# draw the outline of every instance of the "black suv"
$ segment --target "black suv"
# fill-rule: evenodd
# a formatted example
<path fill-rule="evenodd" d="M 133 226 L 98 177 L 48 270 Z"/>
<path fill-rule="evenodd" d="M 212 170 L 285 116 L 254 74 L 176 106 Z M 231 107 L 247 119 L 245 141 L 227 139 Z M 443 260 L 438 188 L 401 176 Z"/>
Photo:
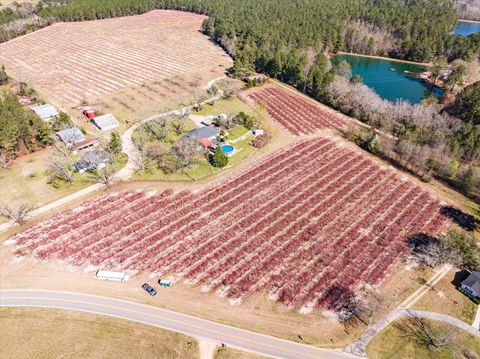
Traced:
<path fill-rule="evenodd" d="M 158 293 L 157 292 L 153 287 L 146 283 L 145 282 L 142 286 L 142 287 L 145 291 L 149 293 L 150 296 L 154 296 Z"/>

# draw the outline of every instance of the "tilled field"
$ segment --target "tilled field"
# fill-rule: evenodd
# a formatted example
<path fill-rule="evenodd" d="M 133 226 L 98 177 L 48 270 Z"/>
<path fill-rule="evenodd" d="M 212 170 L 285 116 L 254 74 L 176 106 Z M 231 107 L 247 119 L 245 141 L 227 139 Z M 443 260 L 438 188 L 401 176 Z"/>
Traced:
<path fill-rule="evenodd" d="M 65 211 L 16 235 L 16 256 L 32 255 L 43 260 L 56 258 L 64 260 L 79 268 L 90 266 L 114 270 L 125 269 L 181 277 L 208 290 L 219 290 L 234 300 L 239 300 L 255 291 L 266 290 L 271 297 L 291 306 L 304 306 L 308 309 L 321 305 L 332 308 L 348 293 L 363 283 L 379 284 L 388 272 L 408 251 L 405 241 L 410 235 L 420 233 L 437 233 L 447 221 L 440 212 L 441 204 L 429 194 L 412 182 L 400 177 L 395 171 L 381 167 L 366 157 L 329 138 L 321 137 L 303 141 L 269 158 L 257 166 L 217 187 L 197 192 L 168 190 L 155 194 L 138 191 L 103 195 L 75 209 Z"/>
<path fill-rule="evenodd" d="M 290 94 L 286 91 L 276 88 L 268 88 L 250 93 L 248 97 L 257 103 L 261 103 L 265 104 L 268 112 L 273 119 L 278 122 L 287 130 L 294 135 L 310 134 L 322 129 L 341 129 L 346 127 L 347 121 L 344 117 L 331 111 L 328 111 L 319 105 L 315 105 L 297 95 Z"/>
<path fill-rule="evenodd" d="M 138 86 L 142 84 L 192 72 L 224 66 L 232 61 L 227 54 L 199 32 L 204 16 L 184 12 L 156 10 L 143 15 L 77 23 L 59 23 L 0 45 L 0 63 L 5 64 L 7 71 L 16 78 L 32 85 L 48 96 L 49 100 L 57 104 L 78 104 L 83 100 L 92 101 L 125 88 Z"/>

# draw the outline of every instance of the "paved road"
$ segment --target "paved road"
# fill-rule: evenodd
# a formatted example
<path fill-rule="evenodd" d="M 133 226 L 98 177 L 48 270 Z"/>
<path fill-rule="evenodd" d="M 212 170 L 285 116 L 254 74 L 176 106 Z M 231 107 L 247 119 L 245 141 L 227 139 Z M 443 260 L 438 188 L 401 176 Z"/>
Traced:
<path fill-rule="evenodd" d="M 137 303 L 106 297 L 96 296 L 78 293 L 28 289 L 0 290 L 0 307 L 43 307 L 82 311 L 111 316 L 138 322 L 183 333 L 196 338 L 209 340 L 216 343 L 225 343 L 226 345 L 268 356 L 288 359 L 307 358 L 340 359 L 351 359 L 356 357 L 341 351 L 322 349 L 272 337 L 201 319 L 196 317 Z"/>

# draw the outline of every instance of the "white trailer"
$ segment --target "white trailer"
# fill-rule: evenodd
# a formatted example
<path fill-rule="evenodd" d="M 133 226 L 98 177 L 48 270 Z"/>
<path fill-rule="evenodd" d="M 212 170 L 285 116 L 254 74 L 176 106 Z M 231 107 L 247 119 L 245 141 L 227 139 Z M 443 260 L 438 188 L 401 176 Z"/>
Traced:
<path fill-rule="evenodd" d="M 129 277 L 129 275 L 125 273 L 121 272 L 106 271 L 102 270 L 97 270 L 96 275 L 97 279 L 124 282 L 128 281 Z"/>

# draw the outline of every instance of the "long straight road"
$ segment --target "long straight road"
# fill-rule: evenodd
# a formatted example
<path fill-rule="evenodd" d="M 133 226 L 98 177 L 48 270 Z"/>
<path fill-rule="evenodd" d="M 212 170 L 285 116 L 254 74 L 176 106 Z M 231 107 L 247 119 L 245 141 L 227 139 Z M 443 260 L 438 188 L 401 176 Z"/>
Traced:
<path fill-rule="evenodd" d="M 113 298 L 68 292 L 28 289 L 0 290 L 0 307 L 32 307 L 55 308 L 87 312 L 115 317 L 138 322 L 182 333 L 200 339 L 204 338 L 216 343 L 221 343 L 244 350 L 268 356 L 289 359 L 307 358 L 326 359 L 350 359 L 358 357 L 339 351 L 317 348 L 229 326 L 187 315 L 155 307 Z"/>

